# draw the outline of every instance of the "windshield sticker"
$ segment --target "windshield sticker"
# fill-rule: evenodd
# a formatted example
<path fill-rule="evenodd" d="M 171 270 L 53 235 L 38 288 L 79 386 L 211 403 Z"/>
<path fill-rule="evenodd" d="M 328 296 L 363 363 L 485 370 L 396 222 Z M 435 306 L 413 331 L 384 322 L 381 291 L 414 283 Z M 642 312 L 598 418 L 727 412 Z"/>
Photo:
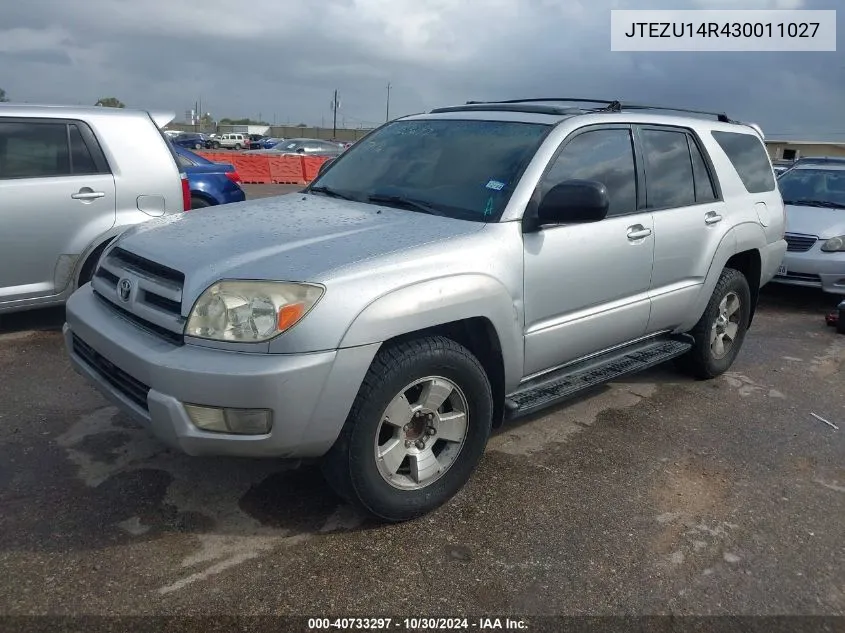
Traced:
<path fill-rule="evenodd" d="M 484 211 L 484 216 L 486 217 L 492 215 L 494 207 L 494 202 L 493 197 L 489 197 Z"/>
<path fill-rule="evenodd" d="M 505 185 L 505 183 L 495 180 L 491 180 L 486 184 L 486 188 L 494 190 L 499 191 L 503 189 Z"/>

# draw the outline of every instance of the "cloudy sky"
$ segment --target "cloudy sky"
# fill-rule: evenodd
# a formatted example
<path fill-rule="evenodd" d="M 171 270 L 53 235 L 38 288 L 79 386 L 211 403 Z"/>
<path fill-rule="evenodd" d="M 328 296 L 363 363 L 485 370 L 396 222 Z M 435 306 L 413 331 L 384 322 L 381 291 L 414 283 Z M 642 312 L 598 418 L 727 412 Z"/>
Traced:
<path fill-rule="evenodd" d="M 93 104 L 100 96 L 115 96 L 131 106 L 175 110 L 181 120 L 197 99 L 217 118 L 262 117 L 269 121 L 331 125 L 330 104 L 334 88 L 341 94 L 340 122 L 352 127 L 384 122 L 388 81 L 391 85 L 391 117 L 467 100 L 543 96 L 589 96 L 727 111 L 732 117 L 760 123 L 769 137 L 845 140 L 845 45 L 839 37 L 839 53 L 628 53 L 610 52 L 610 9 L 775 8 L 837 9 L 838 32 L 845 32 L 845 8 L 841 0 L 241 0 L 8 0 L 4 0 L 0 25 L 0 85 L 14 101 Z"/>

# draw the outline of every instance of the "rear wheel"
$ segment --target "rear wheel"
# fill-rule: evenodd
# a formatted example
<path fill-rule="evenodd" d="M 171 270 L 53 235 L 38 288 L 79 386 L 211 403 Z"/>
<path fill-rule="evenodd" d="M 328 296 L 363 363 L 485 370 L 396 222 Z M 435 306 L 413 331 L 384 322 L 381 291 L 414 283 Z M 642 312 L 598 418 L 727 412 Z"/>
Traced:
<path fill-rule="evenodd" d="M 751 303 L 750 289 L 745 276 L 738 270 L 725 267 L 702 317 L 690 333 L 695 339 L 694 347 L 676 362 L 681 369 L 700 379 L 708 379 L 716 377 L 728 370 L 734 361 L 744 341 L 749 322 Z"/>
<path fill-rule="evenodd" d="M 340 436 L 323 461 L 323 471 L 330 485 L 347 500 L 383 520 L 404 521 L 426 514 L 449 500 L 465 485 L 483 454 L 491 428 L 493 406 L 489 381 L 479 361 L 465 348 L 452 340 L 441 337 L 430 337 L 385 347 L 376 357 L 363 382 Z"/>
<path fill-rule="evenodd" d="M 208 201 L 198 196 L 191 196 L 191 210 L 201 208 L 208 207 L 212 206 Z"/>

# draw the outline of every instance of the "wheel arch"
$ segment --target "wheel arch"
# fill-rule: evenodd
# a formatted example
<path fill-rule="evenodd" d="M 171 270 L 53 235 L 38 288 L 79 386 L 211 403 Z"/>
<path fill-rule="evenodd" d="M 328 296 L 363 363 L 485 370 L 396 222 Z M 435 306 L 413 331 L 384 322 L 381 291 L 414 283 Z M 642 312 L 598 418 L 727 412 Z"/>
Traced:
<path fill-rule="evenodd" d="M 501 379 L 504 390 L 514 388 L 522 377 L 523 363 L 523 338 L 519 315 L 510 294 L 500 282 L 491 276 L 478 274 L 464 274 L 433 279 L 409 285 L 383 295 L 370 303 L 354 318 L 341 338 L 341 348 L 427 335 L 432 332 L 444 333 L 469 348 L 481 360 L 480 355 L 499 355 L 501 359 Z"/>

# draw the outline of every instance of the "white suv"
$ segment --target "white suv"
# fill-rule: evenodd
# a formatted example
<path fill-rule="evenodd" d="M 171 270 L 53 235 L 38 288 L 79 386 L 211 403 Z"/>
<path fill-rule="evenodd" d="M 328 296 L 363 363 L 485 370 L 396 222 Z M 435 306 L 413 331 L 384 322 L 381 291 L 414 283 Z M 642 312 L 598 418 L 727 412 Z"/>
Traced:
<path fill-rule="evenodd" d="M 220 147 L 238 150 L 245 149 L 250 146 L 250 140 L 248 134 L 234 133 L 230 133 L 221 135 L 215 138 L 213 143 L 213 147 Z"/>

